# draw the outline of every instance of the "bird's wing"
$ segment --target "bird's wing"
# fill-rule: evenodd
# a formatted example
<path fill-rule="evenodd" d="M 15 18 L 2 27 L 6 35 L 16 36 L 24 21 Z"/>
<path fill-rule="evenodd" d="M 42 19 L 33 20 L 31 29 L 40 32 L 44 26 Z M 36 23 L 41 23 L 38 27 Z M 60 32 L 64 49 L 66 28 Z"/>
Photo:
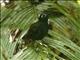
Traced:
<path fill-rule="evenodd" d="M 38 22 L 33 24 L 32 24 L 29 29 L 28 31 L 22 39 L 26 39 L 31 37 L 32 34 L 36 32 L 39 27 L 38 28 L 39 24 Z"/>
<path fill-rule="evenodd" d="M 37 31 L 38 28 L 39 30 L 39 23 L 38 22 L 33 24 L 32 24 L 29 29 L 27 34 L 30 34 L 31 32 L 31 34 Z"/>

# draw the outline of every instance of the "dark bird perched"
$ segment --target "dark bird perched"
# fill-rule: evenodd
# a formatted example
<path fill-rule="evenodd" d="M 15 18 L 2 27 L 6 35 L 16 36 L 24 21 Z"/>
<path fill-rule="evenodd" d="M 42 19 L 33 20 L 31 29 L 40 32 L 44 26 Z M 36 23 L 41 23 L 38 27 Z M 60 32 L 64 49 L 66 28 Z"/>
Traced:
<path fill-rule="evenodd" d="M 25 47 L 26 44 L 32 42 L 30 41 L 40 40 L 44 38 L 46 36 L 48 36 L 48 31 L 49 27 L 48 20 L 48 14 L 44 13 L 42 13 L 39 17 L 37 22 L 32 24 L 29 29 L 27 33 L 21 38 L 23 39 L 22 42 L 24 43 L 18 43 L 16 46 L 14 53 L 15 54 L 21 49 L 24 47 Z"/>
<path fill-rule="evenodd" d="M 30 28 L 27 33 L 27 34 L 24 35 L 22 39 L 25 40 L 31 39 L 32 40 L 40 40 L 44 38 L 48 33 L 48 14 L 44 13 L 42 13 L 38 19 L 38 21 L 30 26 Z"/>

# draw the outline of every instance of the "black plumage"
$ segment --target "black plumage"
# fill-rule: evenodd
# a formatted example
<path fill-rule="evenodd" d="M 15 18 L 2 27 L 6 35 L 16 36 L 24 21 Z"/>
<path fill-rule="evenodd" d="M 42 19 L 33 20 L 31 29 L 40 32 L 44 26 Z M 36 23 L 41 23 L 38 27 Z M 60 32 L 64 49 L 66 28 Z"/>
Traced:
<path fill-rule="evenodd" d="M 29 29 L 27 33 L 24 35 L 22 39 L 25 40 L 29 39 L 34 40 L 40 40 L 44 38 L 48 33 L 48 14 L 42 13 L 39 17 L 37 22 L 32 24 Z"/>

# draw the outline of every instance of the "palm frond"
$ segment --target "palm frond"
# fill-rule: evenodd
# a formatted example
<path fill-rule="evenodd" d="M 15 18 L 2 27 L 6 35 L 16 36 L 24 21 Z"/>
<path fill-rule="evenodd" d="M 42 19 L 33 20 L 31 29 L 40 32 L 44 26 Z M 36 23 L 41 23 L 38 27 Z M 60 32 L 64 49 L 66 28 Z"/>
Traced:
<path fill-rule="evenodd" d="M 13 1 L 14 3 L 14 7 L 12 7 L 8 4 L 7 3 L 6 7 L 1 7 L 1 37 L 0 36 L 1 43 L 0 48 L 1 46 L 1 60 L 65 60 L 63 59 L 68 60 L 80 60 L 80 19 L 79 21 L 80 17 L 80 5 L 75 1 L 58 1 L 60 0 L 56 1 L 46 0 L 45 1 L 40 3 L 36 5 L 33 5 L 29 2 L 31 1 L 26 0 L 28 1 Z M 47 36 L 43 39 L 39 41 L 31 42 L 33 43 L 29 44 L 31 46 L 27 46 L 22 49 L 15 54 L 15 55 L 13 54 L 16 46 L 19 41 L 22 41 L 21 37 L 23 36 L 26 30 L 28 30 L 28 29 L 31 25 L 33 23 L 38 20 L 38 16 L 42 11 L 46 11 L 50 14 L 49 19 L 49 20 L 52 24 L 52 30 L 49 30 L 49 35 L 50 33 L 51 37 L 47 37 Z M 15 39 L 16 41 L 12 43 L 8 42 L 10 41 L 10 37 L 11 31 L 9 31 L 14 29 L 19 29 L 21 30 L 21 34 L 17 37 Z M 61 55 L 62 54 L 64 55 Z"/>

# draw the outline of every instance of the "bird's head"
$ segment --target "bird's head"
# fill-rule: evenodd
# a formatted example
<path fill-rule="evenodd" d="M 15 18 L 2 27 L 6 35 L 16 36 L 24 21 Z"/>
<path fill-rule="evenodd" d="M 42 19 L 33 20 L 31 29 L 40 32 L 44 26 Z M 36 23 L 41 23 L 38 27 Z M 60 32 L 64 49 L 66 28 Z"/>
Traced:
<path fill-rule="evenodd" d="M 44 13 L 42 13 L 39 17 L 39 21 L 44 22 L 48 22 L 48 14 Z"/>

